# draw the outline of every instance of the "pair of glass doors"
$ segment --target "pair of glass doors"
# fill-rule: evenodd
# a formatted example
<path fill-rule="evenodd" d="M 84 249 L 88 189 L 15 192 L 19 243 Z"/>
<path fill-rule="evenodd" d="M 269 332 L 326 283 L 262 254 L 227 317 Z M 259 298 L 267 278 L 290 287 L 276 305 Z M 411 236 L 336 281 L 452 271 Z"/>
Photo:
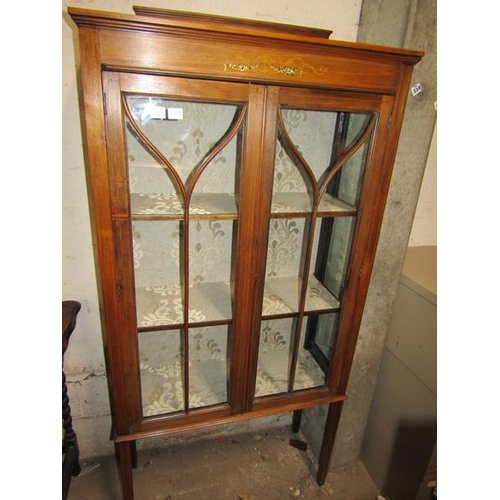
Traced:
<path fill-rule="evenodd" d="M 328 385 L 364 179 L 379 115 L 372 101 L 332 92 L 145 75 L 105 72 L 108 132 L 108 153 L 113 186 L 112 215 L 120 223 L 130 247 L 124 273 L 133 290 L 134 329 L 143 417 L 185 413 L 210 406 L 227 405 L 246 394 L 252 399 L 288 395 Z"/>

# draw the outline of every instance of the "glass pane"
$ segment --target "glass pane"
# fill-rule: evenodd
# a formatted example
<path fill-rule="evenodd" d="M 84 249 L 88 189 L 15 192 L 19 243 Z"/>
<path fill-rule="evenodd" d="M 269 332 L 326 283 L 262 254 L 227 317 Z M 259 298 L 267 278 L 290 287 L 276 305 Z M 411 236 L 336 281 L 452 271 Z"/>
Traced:
<path fill-rule="evenodd" d="M 184 184 L 194 170 L 207 156 L 214 147 L 226 134 L 230 128 L 240 108 L 235 105 L 192 102 L 176 100 L 155 96 L 136 96 L 128 95 L 127 100 L 135 125 L 138 129 L 137 135 L 143 134 L 147 139 L 175 169 Z M 137 151 L 129 149 L 129 154 L 133 155 L 134 163 L 150 159 L 151 154 L 145 155 L 142 147 Z M 144 143 L 144 139 L 139 142 Z"/>
<path fill-rule="evenodd" d="M 333 227 L 330 236 L 327 248 L 327 262 L 323 283 L 336 297 L 341 298 L 346 275 L 349 256 L 355 224 L 355 217 L 345 217 L 343 218 L 337 218 L 333 219 Z"/>
<path fill-rule="evenodd" d="M 190 330 L 189 347 L 189 371 L 190 375 L 189 386 L 189 407 L 194 408 L 226 402 L 228 385 L 227 377 L 229 361 L 228 356 L 228 326 L 214 326 L 216 327 L 196 328 Z"/>
<path fill-rule="evenodd" d="M 310 324 L 315 324 L 314 339 L 314 343 L 319 351 L 320 352 L 314 352 L 316 359 L 326 372 L 329 365 L 329 361 L 333 356 L 337 335 L 338 313 L 332 313 L 334 314 L 321 315 L 309 318 L 308 329 Z M 311 351 L 311 343 L 306 343 L 306 348 Z"/>
<path fill-rule="evenodd" d="M 137 220 L 132 222 L 137 315 L 137 322 L 139 327 L 150 327 L 162 325 L 181 325 L 183 321 L 183 302 L 179 261 L 180 223 L 175 221 L 147 221 Z"/>
<path fill-rule="evenodd" d="M 368 149 L 368 145 L 366 142 L 346 163 L 335 176 L 333 183 L 337 183 L 337 190 L 336 194 L 339 199 L 353 206 L 357 206 L 362 185 L 362 183 L 366 161 L 366 156 Z"/>
<path fill-rule="evenodd" d="M 258 363 L 255 396 L 259 397 L 288 392 L 289 388 L 293 358 L 294 342 L 297 325 L 297 318 L 285 318 L 273 320 L 262 321 L 260 339 Z M 305 326 L 301 335 L 293 385 L 294 390 L 299 390 L 321 386 L 325 385 L 325 376 L 322 370 L 309 351 L 304 348 Z"/>
<path fill-rule="evenodd" d="M 130 125 L 127 118 L 126 137 L 128 149 L 128 163 L 129 185 L 131 204 L 131 213 L 135 215 L 169 215 L 178 217 L 183 215 L 183 204 L 178 185 L 171 173 L 150 151 L 142 145 L 140 139 Z"/>
<path fill-rule="evenodd" d="M 325 229 L 320 223 L 316 227 L 315 236 L 312 243 L 312 257 L 310 265 L 311 272 L 304 312 L 308 316 L 304 319 L 299 346 L 297 365 L 294 381 L 294 390 L 304 389 L 324 385 L 334 351 L 337 329 L 338 312 L 341 306 L 341 301 L 355 222 L 355 217 L 336 217 L 325 219 L 331 226 L 325 239 Z M 320 272 L 322 265 L 327 267 Z"/>
<path fill-rule="evenodd" d="M 337 299 L 340 308 L 342 298 L 355 224 L 355 217 L 336 217 L 322 220 L 318 228 L 319 238 L 313 254 L 312 269 L 314 269 L 314 276 L 323 287 Z M 333 356 L 337 332 L 338 313 L 334 312 L 329 314 L 313 315 L 307 319 L 306 334 L 304 346 L 313 356 L 317 363 L 326 375 Z"/>
<path fill-rule="evenodd" d="M 233 262 L 236 258 L 233 243 L 237 240 L 238 218 L 239 173 L 244 122 L 243 105 L 191 102 L 159 96 L 126 95 L 125 100 L 125 135 L 128 151 L 129 184 L 134 250 L 134 266 L 140 349 L 144 415 L 157 415 L 228 402 L 228 344 L 231 339 Z"/>
<path fill-rule="evenodd" d="M 240 162 L 242 131 L 241 127 L 236 135 L 235 133 L 224 145 L 214 156 L 209 163 L 209 168 L 205 168 L 201 174 L 194 189 L 194 193 L 234 193 L 238 191 L 237 186 L 237 173 Z"/>
<path fill-rule="evenodd" d="M 326 378 L 325 373 L 318 362 L 308 349 L 305 348 L 306 331 L 308 329 L 304 323 L 301 333 L 301 337 L 299 345 L 297 364 L 294 381 L 294 390 L 301 390 L 325 385 Z M 318 318 L 325 318 L 333 315 L 322 315 Z"/>
<path fill-rule="evenodd" d="M 261 327 L 255 395 L 257 397 L 286 392 L 288 391 L 290 368 L 292 357 L 293 342 L 295 327 L 295 320 L 288 318 L 266 321 L 262 321 Z"/>
<path fill-rule="evenodd" d="M 272 219 L 270 224 L 267 259 L 266 274 L 266 278 L 271 279 L 289 277 L 296 277 L 300 275 L 300 265 L 306 224 L 305 219 Z"/>
<path fill-rule="evenodd" d="M 317 181 L 331 162 L 332 151 L 337 113 L 336 111 L 325 111 L 307 110 L 287 109 L 283 108 L 281 111 L 286 131 L 292 142 L 296 147 L 313 172 Z"/>
<path fill-rule="evenodd" d="M 276 146 L 274 178 L 273 179 L 273 196 L 271 212 L 274 214 L 285 213 L 304 213 L 311 212 L 313 207 L 312 189 L 311 180 L 302 160 L 292 146 L 285 134 L 280 129 L 278 133 L 278 140 Z"/>
<path fill-rule="evenodd" d="M 337 110 L 313 110 L 281 108 L 278 123 L 278 136 L 276 149 L 272 205 L 267 254 L 266 280 L 264 292 L 259 357 L 259 373 L 267 375 L 268 387 L 264 389 L 264 383 L 257 384 L 256 396 L 291 391 L 305 389 L 324 385 L 335 347 L 338 320 L 354 228 L 373 122 L 373 113 L 356 113 Z M 266 340 L 272 333 L 286 339 L 286 355 L 274 356 L 274 371 L 266 367 L 265 359 L 268 355 Z"/>
<path fill-rule="evenodd" d="M 147 332 L 139 334 L 139 346 L 143 415 L 150 416 L 175 412 L 184 409 L 183 352 L 182 333 L 178 330 Z"/>
<path fill-rule="evenodd" d="M 197 315 L 194 321 L 211 321 L 230 320 L 232 316 L 231 296 L 233 227 L 236 223 L 226 220 L 197 220 L 189 222 L 189 299 L 190 311 L 196 311 Z"/>
<path fill-rule="evenodd" d="M 319 189 L 325 181 L 330 171 L 352 150 L 356 151 L 341 169 L 337 179 L 327 190 L 323 195 L 320 211 L 336 211 L 347 208 L 342 202 L 336 209 L 335 197 L 352 205 L 356 205 L 363 173 L 369 135 L 368 130 L 373 118 L 371 113 L 356 113 L 350 112 L 282 109 L 281 114 L 287 135 L 313 174 Z M 301 191 L 293 188 L 292 193 Z M 357 150 L 362 143 L 361 149 Z"/>

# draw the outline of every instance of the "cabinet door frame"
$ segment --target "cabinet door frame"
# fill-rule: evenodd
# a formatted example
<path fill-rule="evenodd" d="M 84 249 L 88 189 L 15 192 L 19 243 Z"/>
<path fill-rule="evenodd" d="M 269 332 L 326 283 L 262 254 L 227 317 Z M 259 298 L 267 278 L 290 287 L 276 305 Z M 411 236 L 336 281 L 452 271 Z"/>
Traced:
<path fill-rule="evenodd" d="M 353 337 L 357 337 L 375 251 L 377 238 L 390 177 L 384 165 L 385 148 L 394 98 L 384 95 L 260 85 L 103 71 L 103 90 L 106 106 L 106 140 L 108 172 L 103 174 L 110 189 L 110 211 L 112 240 L 106 239 L 102 246 L 108 261 L 115 260 L 115 277 L 112 287 L 114 317 L 106 323 L 110 378 L 119 401 L 117 405 L 116 431 L 119 435 L 148 433 L 165 425 L 173 430 L 191 426 L 203 426 L 215 421 L 233 421 L 251 411 L 256 416 L 312 406 L 320 403 L 346 399 L 345 387 L 353 351 Z M 180 414 L 143 417 L 142 409 L 133 277 L 130 214 L 123 114 L 121 108 L 121 92 L 165 95 L 166 88 L 170 98 L 197 99 L 206 102 L 236 102 L 245 105 L 247 113 L 241 164 L 240 216 L 238 223 L 238 258 L 233 317 L 235 334 L 231 344 L 228 402 Z M 279 106 L 357 112 L 373 112 L 377 116 L 365 169 L 365 187 L 360 202 L 350 260 L 351 271 L 347 279 L 335 354 L 328 373 L 326 386 L 303 390 L 290 395 L 281 394 L 254 399 L 263 292 L 272 197 L 272 185 L 277 134 L 277 114 Z M 376 207 L 368 212 L 364 207 Z"/>
<path fill-rule="evenodd" d="M 189 415 L 188 420 L 222 418 L 244 411 L 245 384 L 248 368 L 248 347 L 252 326 L 251 315 L 255 307 L 252 300 L 259 284 L 255 271 L 256 265 L 253 250 L 259 247 L 259 238 L 254 235 L 262 225 L 260 210 L 263 201 L 252 193 L 262 193 L 262 185 L 268 185 L 262 178 L 264 174 L 262 145 L 265 135 L 262 128 L 262 119 L 267 91 L 263 86 L 229 82 L 196 80 L 183 78 L 103 71 L 103 90 L 106 106 L 106 143 L 108 162 L 107 178 L 110 188 L 110 212 L 113 231 L 113 245 L 103 243 L 103 249 L 116 264 L 116 281 L 112 293 L 116 302 L 116 319 L 108 325 L 107 341 L 109 352 L 109 368 L 111 381 L 119 379 L 125 395 L 117 406 L 127 426 L 118 430 L 119 434 L 140 431 L 144 422 L 185 418 Z M 153 417 L 143 417 L 142 406 L 134 276 L 130 201 L 125 130 L 125 115 L 122 108 L 122 94 L 147 95 L 190 101 L 239 104 L 245 108 L 245 121 L 241 155 L 238 230 L 237 239 L 234 243 L 238 254 L 238 262 L 235 279 L 233 330 L 237 332 L 230 343 L 230 371 L 227 403 L 189 410 L 186 403 L 184 414 L 164 414 Z M 186 223 L 190 216 L 185 214 Z"/>
<path fill-rule="evenodd" d="M 355 230 L 352 242 L 348 267 L 350 271 L 346 279 L 343 303 L 341 308 L 336 349 L 327 375 L 326 386 L 296 391 L 289 394 L 277 394 L 254 399 L 260 331 L 260 322 L 266 261 L 266 256 L 262 254 L 258 274 L 262 284 L 259 290 L 258 317 L 254 323 L 250 357 L 251 365 L 248 373 L 246 411 L 264 412 L 283 407 L 294 407 L 293 402 L 301 402 L 304 407 L 313 406 L 318 400 L 331 401 L 346 399 L 345 388 L 359 328 L 368 286 L 390 178 L 391 165 L 385 162 L 386 144 L 395 98 L 386 95 L 328 90 L 305 89 L 292 87 L 268 87 L 271 98 L 266 105 L 266 115 L 276 116 L 279 106 L 302 109 L 374 113 L 376 121 L 366 161 L 362 192 L 359 203 Z M 265 149 L 269 157 L 266 166 L 268 183 L 272 184 L 277 131 L 267 130 Z M 272 194 L 272 189 L 265 193 L 263 226 L 260 235 L 267 250 Z"/>

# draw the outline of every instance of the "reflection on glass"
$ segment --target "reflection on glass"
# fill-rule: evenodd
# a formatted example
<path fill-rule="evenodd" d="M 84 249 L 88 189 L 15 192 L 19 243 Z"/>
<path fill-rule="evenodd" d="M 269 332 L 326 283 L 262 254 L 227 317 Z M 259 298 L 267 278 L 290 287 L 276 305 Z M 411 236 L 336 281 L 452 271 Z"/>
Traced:
<path fill-rule="evenodd" d="M 343 218 L 337 218 L 333 219 L 333 225 L 327 249 L 326 262 L 326 268 L 322 281 L 327 288 L 337 297 L 341 297 L 346 275 L 348 261 L 352 240 L 355 221 L 355 217 L 347 217 Z"/>
<path fill-rule="evenodd" d="M 127 101 L 135 123 L 139 130 L 175 169 L 184 184 L 196 166 L 200 164 L 217 143 L 226 135 L 232 125 L 239 108 L 234 105 L 177 101 L 159 97 L 127 96 Z M 151 164 L 150 154 L 146 154 L 145 147 L 131 150 L 129 146 L 129 162 Z"/>
<path fill-rule="evenodd" d="M 302 347 L 310 352 L 317 364 L 326 375 L 335 350 L 337 336 L 338 320 L 338 313 L 313 316 L 309 317 L 307 321 L 305 341 Z"/>

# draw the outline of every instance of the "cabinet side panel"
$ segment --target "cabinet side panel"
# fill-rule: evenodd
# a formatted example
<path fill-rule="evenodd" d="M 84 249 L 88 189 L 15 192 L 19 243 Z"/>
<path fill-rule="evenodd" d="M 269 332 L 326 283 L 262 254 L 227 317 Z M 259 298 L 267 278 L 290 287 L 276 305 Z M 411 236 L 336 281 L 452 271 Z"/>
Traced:
<path fill-rule="evenodd" d="M 105 347 L 106 365 L 110 390 L 114 428 L 116 432 L 126 432 L 129 427 L 127 413 L 127 393 L 122 378 L 117 374 L 122 373 L 121 362 L 121 351 L 117 339 L 121 325 L 119 305 L 117 301 L 117 283 L 114 235 L 111 211 L 111 187 L 107 161 L 104 100 L 101 77 L 101 69 L 99 39 L 97 31 L 89 28 L 82 28 L 79 33 L 81 60 L 81 104 L 83 112 L 83 123 L 84 149 L 92 225 L 93 238 L 97 253 L 96 263 L 97 267 L 97 277 L 102 314 L 103 342 Z"/>
<path fill-rule="evenodd" d="M 353 243 L 350 267 L 348 274 L 341 313 L 337 349 L 332 367 L 332 377 L 339 394 L 345 394 L 360 325 L 372 267 L 390 179 L 392 164 L 384 161 L 384 145 L 387 138 L 387 132 L 393 107 L 393 99 L 382 99 L 377 128 L 367 164 L 358 214 L 358 220 Z"/>
<path fill-rule="evenodd" d="M 373 166 L 369 170 L 365 179 L 366 189 L 364 200 L 360 209 L 360 223 L 356 240 L 349 287 L 353 287 L 353 292 L 347 294 L 349 298 L 350 317 L 346 322 L 346 331 L 339 336 L 339 363 L 334 363 L 335 371 L 333 375 L 339 386 L 339 394 L 344 394 L 346 390 L 360 326 L 380 231 L 388 193 L 408 91 L 412 70 L 412 66 L 404 66 L 398 92 L 395 99 L 388 96 L 384 96 L 377 140 L 375 144 Z"/>
<path fill-rule="evenodd" d="M 79 47 L 81 63 L 79 75 L 79 92 L 82 122 L 83 149 L 85 161 L 87 186 L 95 260 L 100 307 L 103 339 L 112 414 L 116 412 L 116 400 L 113 396 L 113 375 L 110 369 L 111 357 L 109 353 L 108 333 L 115 321 L 114 308 L 109 306 L 113 304 L 114 298 L 111 286 L 114 281 L 114 259 L 109 251 L 113 245 L 113 238 L 110 209 L 109 178 L 102 173 L 107 172 L 107 157 L 105 147 L 105 136 L 103 99 L 100 76 L 99 34 L 96 29 L 82 28 L 79 31 Z"/>

